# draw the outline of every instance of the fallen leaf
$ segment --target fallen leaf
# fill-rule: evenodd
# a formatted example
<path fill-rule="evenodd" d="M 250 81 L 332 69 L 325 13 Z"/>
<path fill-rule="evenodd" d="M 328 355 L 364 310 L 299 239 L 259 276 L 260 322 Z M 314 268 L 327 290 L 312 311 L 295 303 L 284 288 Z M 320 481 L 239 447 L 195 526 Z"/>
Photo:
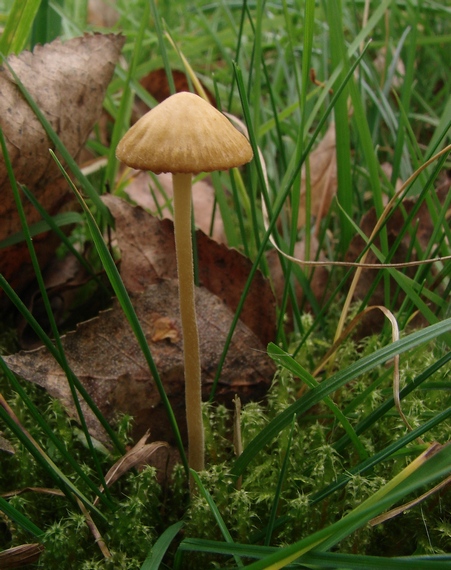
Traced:
<path fill-rule="evenodd" d="M 54 318 L 58 326 L 68 322 L 75 311 L 78 318 L 77 322 L 81 321 L 79 300 L 81 287 L 89 282 L 92 278 L 76 257 L 71 255 L 67 255 L 63 258 L 53 257 L 43 271 L 43 280 Z M 50 334 L 51 328 L 39 287 L 33 282 L 23 293 L 22 300 L 44 330 Z M 18 338 L 21 348 L 30 349 L 40 346 L 42 342 L 33 329 L 21 315 L 17 323 Z M 94 301 L 101 301 L 101 294 Z M 95 302 L 90 309 L 94 310 Z"/>
<path fill-rule="evenodd" d="M 316 218 L 318 222 L 325 216 L 337 191 L 337 175 L 336 152 L 335 123 L 331 123 L 324 137 L 309 157 L 311 197 L 311 215 Z M 305 226 L 306 214 L 306 201 L 307 173 L 304 166 L 301 176 L 301 192 L 298 221 L 298 228 Z"/>
<path fill-rule="evenodd" d="M 40 487 L 31 487 L 29 486 L 18 489 L 6 492 L 0 495 L 4 498 L 8 498 L 21 495 L 25 493 L 36 493 L 53 496 L 57 496 L 64 497 L 64 493 L 59 489 Z"/>
<path fill-rule="evenodd" d="M 37 562 L 44 549 L 44 545 L 37 543 L 32 544 L 26 544 L 14 547 L 0 552 L 0 568 L 4 570 L 23 567 Z"/>
<path fill-rule="evenodd" d="M 107 419 L 112 422 L 121 412 L 134 416 L 134 439 L 140 438 L 149 428 L 154 440 L 171 441 L 172 433 L 157 389 L 138 344 L 118 303 L 114 302 L 112 309 L 103 312 L 97 317 L 79 325 L 77 329 L 62 338 L 63 348 L 70 366 L 91 395 Z M 132 301 L 147 338 L 152 355 L 182 432 L 185 432 L 182 337 L 152 341 L 158 321 L 163 318 L 171 319 L 174 330 L 181 331 L 178 300 L 178 282 L 174 280 L 161 280 L 141 293 L 132 295 Z M 238 322 L 219 382 L 216 400 L 229 405 L 237 393 L 243 401 L 263 398 L 274 374 L 274 366 L 266 354 L 265 347 L 242 322 Z M 218 297 L 201 286 L 196 292 L 196 308 L 199 326 L 203 391 L 204 397 L 208 396 L 234 315 Z M 60 399 L 74 418 L 75 411 L 67 381 L 62 371 L 46 350 L 42 348 L 4 357 L 11 369 L 22 377 L 43 387 L 53 396 Z M 105 442 L 105 435 L 98 421 L 82 401 L 82 406 L 90 432 L 99 440 Z"/>
<path fill-rule="evenodd" d="M 101 112 L 105 90 L 110 80 L 124 40 L 123 36 L 94 34 L 76 38 L 63 43 L 59 40 L 35 48 L 34 52 L 23 52 L 17 56 L 10 56 L 7 61 L 49 121 L 70 154 L 75 157 L 83 146 Z M 2 95 L 0 106 L 1 125 L 16 178 L 21 183 L 31 187 L 43 186 L 60 175 L 59 170 L 47 150 L 53 147 L 39 121 L 21 94 L 9 70 L 4 67 L 0 72 L 0 87 Z M 9 185 L 5 164 L 0 160 L 0 184 L 2 188 Z M 7 218 L 9 204 L 2 201 L 0 208 L 1 218 Z M 44 195 L 38 197 L 44 206 L 48 196 Z M 50 203 L 60 202 L 60 197 L 52 196 Z M 10 233 L 4 226 L 0 238 Z M 5 219 L 11 225 L 13 220 Z"/>
<path fill-rule="evenodd" d="M 77 157 L 101 113 L 106 88 L 111 78 L 125 38 L 114 34 L 104 35 L 92 34 L 62 42 L 58 40 L 43 46 L 37 46 L 33 52 L 23 52 L 17 56 L 10 56 L 7 61 L 44 114 L 72 157 Z M 51 216 L 72 205 L 74 197 L 66 182 L 62 180 L 59 170 L 49 153 L 49 148 L 54 148 L 39 121 L 21 94 L 9 70 L 5 66 L 0 69 L 0 125 L 5 136 L 8 152 L 17 181 L 27 186 Z M 26 248 L 23 243 L 3 250 L 0 262 L 0 271 L 17 291 L 21 290 L 34 275 Z M 0 242 L 21 230 L 20 222 L 10 186 L 3 156 L 0 156 L 0 187 L 3 195 L 0 204 Z M 38 236 L 34 240 L 41 266 L 52 256 L 57 242 L 54 237 Z M 28 201 L 24 199 L 24 207 L 29 225 L 38 221 L 41 217 Z"/>
<path fill-rule="evenodd" d="M 147 431 L 142 438 L 115 463 L 109 470 L 105 476 L 105 482 L 108 487 L 111 487 L 119 478 L 132 469 L 142 467 L 148 464 L 151 458 L 159 449 L 164 449 L 168 458 L 169 448 L 167 442 L 156 441 L 149 444 L 147 442 L 151 433 Z M 99 498 L 95 498 L 94 505 L 98 502 Z M 101 492 L 104 487 L 100 487 Z"/>
<path fill-rule="evenodd" d="M 102 197 L 115 219 L 116 236 L 121 254 L 121 276 L 127 289 L 131 291 L 143 291 L 149 284 L 157 282 L 162 278 L 177 278 L 173 225 L 170 220 L 160 220 L 151 216 L 140 207 L 134 207 L 119 198 L 109 195 Z M 199 283 L 220 298 L 232 311 L 236 310 L 246 281 L 252 266 L 251 261 L 238 252 L 212 240 L 201 231 L 196 231 Z M 275 339 L 276 319 L 275 299 L 269 281 L 258 271 L 253 281 L 241 314 L 240 319 L 252 330 L 265 346 Z"/>
<path fill-rule="evenodd" d="M 10 442 L 1 435 L 0 436 L 0 451 L 12 455 L 14 455 L 15 451 L 14 448 Z"/>

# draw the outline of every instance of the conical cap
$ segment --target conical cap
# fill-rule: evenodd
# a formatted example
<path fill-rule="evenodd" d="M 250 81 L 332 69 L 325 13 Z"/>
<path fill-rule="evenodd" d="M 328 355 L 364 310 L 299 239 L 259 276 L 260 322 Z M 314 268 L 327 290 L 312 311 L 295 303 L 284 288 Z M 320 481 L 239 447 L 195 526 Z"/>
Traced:
<path fill-rule="evenodd" d="M 246 137 L 237 130 L 224 115 L 200 97 L 189 92 L 181 92 L 169 97 L 137 121 L 124 136 L 117 147 L 116 156 L 123 162 L 133 168 L 158 173 L 164 172 L 193 174 L 218 170 L 225 170 L 248 163 L 253 157 L 252 149 Z"/>

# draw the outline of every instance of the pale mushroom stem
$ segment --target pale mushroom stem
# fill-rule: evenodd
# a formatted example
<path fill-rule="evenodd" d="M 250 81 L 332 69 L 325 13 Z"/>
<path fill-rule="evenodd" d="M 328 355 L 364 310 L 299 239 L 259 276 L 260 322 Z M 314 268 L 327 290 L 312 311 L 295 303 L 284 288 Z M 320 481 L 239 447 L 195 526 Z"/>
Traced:
<path fill-rule="evenodd" d="M 180 308 L 184 354 L 185 392 L 187 427 L 188 431 L 188 452 L 189 466 L 196 471 L 204 470 L 204 433 L 202 417 L 201 376 L 199 341 L 195 304 L 194 272 L 191 227 L 191 196 L 192 174 L 173 174 L 173 182 L 174 196 L 173 200 L 174 212 L 174 227 L 179 289 Z"/>

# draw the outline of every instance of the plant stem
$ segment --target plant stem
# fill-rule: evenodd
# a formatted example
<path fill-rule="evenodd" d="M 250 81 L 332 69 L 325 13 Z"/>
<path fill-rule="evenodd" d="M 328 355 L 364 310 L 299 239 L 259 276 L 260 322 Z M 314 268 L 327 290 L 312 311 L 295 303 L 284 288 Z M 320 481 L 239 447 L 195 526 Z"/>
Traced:
<path fill-rule="evenodd" d="M 174 202 L 174 227 L 179 288 L 180 311 L 183 339 L 186 413 L 188 433 L 189 466 L 196 471 L 204 470 L 204 433 L 202 417 L 201 372 L 198 329 L 195 308 L 195 293 L 193 271 L 193 260 L 191 226 L 191 188 L 192 178 L 191 174 L 173 174 Z"/>

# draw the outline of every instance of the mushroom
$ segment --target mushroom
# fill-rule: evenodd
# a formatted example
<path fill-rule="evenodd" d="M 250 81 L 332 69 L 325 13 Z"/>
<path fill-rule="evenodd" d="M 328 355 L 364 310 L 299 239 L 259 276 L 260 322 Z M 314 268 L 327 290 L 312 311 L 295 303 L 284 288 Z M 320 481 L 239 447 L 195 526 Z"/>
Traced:
<path fill-rule="evenodd" d="M 117 158 L 134 169 L 151 171 L 157 174 L 164 172 L 172 173 L 173 189 L 174 226 L 179 292 L 180 311 L 183 341 L 186 413 L 188 436 L 188 458 L 190 468 L 200 472 L 204 467 L 204 434 L 202 416 L 201 381 L 201 370 L 198 331 L 195 308 L 195 296 L 191 226 L 191 190 L 193 174 L 218 170 L 225 170 L 248 163 L 253 157 L 252 149 L 247 139 L 229 121 L 225 116 L 199 96 L 188 92 L 180 92 L 168 98 L 146 114 L 133 125 L 118 144 L 116 152 Z"/>

